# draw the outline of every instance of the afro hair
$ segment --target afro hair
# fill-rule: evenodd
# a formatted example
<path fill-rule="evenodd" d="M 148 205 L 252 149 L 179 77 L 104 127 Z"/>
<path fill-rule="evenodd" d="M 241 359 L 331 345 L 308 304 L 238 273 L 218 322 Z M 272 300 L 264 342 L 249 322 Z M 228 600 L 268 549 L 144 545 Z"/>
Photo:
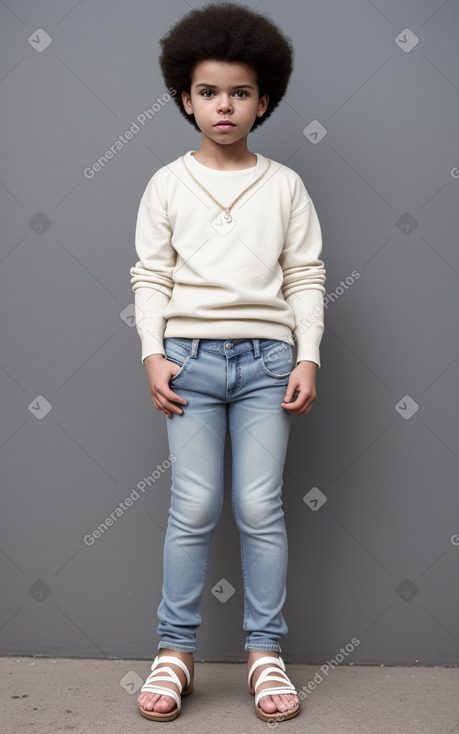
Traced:
<path fill-rule="evenodd" d="M 192 70 L 198 62 L 206 60 L 236 61 L 250 65 L 256 70 L 260 97 L 269 93 L 268 108 L 262 117 L 257 117 L 251 131 L 263 123 L 278 105 L 285 94 L 293 67 L 294 51 L 291 41 L 285 37 L 276 25 L 264 16 L 246 7 L 230 3 L 212 3 L 199 9 L 194 9 L 174 25 L 160 41 L 162 49 L 159 59 L 161 70 L 167 87 L 176 89 L 177 94 L 173 97 L 184 117 L 199 131 L 194 115 L 188 115 L 182 104 L 182 92 L 190 92 Z"/>

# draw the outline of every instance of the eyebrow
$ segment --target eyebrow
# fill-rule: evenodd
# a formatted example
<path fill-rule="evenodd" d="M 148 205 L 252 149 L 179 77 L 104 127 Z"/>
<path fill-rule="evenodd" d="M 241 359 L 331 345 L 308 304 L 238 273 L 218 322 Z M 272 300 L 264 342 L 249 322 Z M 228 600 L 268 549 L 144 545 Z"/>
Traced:
<path fill-rule="evenodd" d="M 234 89 L 238 89 L 245 88 L 253 89 L 253 86 L 248 84 L 241 84 L 239 85 L 235 85 L 230 88 Z M 195 85 L 197 87 L 202 87 L 216 89 L 218 85 L 200 83 Z"/>

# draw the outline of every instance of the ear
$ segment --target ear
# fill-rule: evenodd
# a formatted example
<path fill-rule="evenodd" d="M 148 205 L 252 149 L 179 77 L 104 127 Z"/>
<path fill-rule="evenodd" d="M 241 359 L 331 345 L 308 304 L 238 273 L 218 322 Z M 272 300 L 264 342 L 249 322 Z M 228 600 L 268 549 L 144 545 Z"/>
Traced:
<path fill-rule="evenodd" d="M 181 96 L 182 98 L 182 102 L 185 110 L 189 115 L 193 114 L 193 112 L 190 94 L 188 93 L 189 92 L 183 91 Z"/>
<path fill-rule="evenodd" d="M 257 117 L 261 117 L 265 113 L 268 106 L 269 100 L 269 95 L 270 94 L 266 93 L 261 97 L 259 99 Z"/>

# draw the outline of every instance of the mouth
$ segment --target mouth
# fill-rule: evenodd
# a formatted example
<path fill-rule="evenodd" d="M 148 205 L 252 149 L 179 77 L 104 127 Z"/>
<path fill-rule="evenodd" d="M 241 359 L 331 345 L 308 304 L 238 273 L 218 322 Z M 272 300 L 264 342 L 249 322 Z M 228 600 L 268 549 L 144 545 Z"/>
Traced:
<path fill-rule="evenodd" d="M 221 130 L 230 130 L 234 128 L 235 124 L 228 120 L 221 120 L 215 125 L 213 126 Z"/>

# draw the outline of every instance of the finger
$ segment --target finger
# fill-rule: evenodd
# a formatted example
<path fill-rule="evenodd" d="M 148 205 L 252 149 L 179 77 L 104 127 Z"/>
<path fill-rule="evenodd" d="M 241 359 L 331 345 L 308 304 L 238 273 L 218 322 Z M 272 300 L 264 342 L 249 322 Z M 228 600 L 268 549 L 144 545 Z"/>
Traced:
<path fill-rule="evenodd" d="M 309 413 L 313 405 L 314 401 L 315 398 L 311 397 L 309 397 L 304 404 L 301 410 L 301 414 L 305 414 Z"/>
<path fill-rule="evenodd" d="M 158 394 L 157 397 L 158 403 L 160 404 L 161 408 L 164 412 L 172 413 L 181 414 L 183 413 L 183 409 L 174 403 L 169 400 L 162 394 Z"/>
<path fill-rule="evenodd" d="M 181 415 L 183 413 L 183 409 L 176 405 L 172 403 L 166 402 L 162 405 L 161 409 L 170 417 L 172 417 L 172 413 L 173 414 Z"/>
<path fill-rule="evenodd" d="M 297 405 L 297 401 L 290 403 L 281 403 L 281 407 L 288 411 L 289 413 L 294 414 L 298 414 L 301 412 L 301 408 Z"/>
<path fill-rule="evenodd" d="M 169 386 L 168 382 L 163 382 L 156 385 L 154 389 L 154 395 L 158 400 L 163 405 L 169 402 L 179 403 L 183 405 L 187 405 L 187 400 L 172 390 Z"/>
<path fill-rule="evenodd" d="M 301 390 L 294 389 L 296 390 L 292 393 L 287 392 L 282 403 L 296 408 L 302 407 L 305 397 L 302 396 Z"/>
<path fill-rule="evenodd" d="M 167 405 L 167 401 L 161 399 L 161 395 L 158 393 L 154 393 L 156 394 L 152 394 L 152 399 L 155 406 L 159 411 L 164 412 L 167 417 L 172 417 L 171 412 Z"/>
<path fill-rule="evenodd" d="M 295 400 L 289 403 L 285 401 L 280 405 L 290 412 L 296 414 L 303 414 L 309 411 L 311 407 L 314 398 L 307 392 L 302 392 L 301 388 Z"/>
<path fill-rule="evenodd" d="M 287 385 L 287 386 L 283 402 L 287 403 L 291 402 L 298 387 L 297 383 L 292 382 Z"/>
<path fill-rule="evenodd" d="M 167 385 L 166 387 L 161 389 L 161 393 L 164 397 L 170 401 L 177 402 L 185 406 L 187 403 L 186 399 L 176 393 Z"/>
<path fill-rule="evenodd" d="M 154 395 L 152 395 L 152 399 L 154 404 L 156 408 L 157 409 L 161 411 L 163 410 L 163 408 L 162 406 Z"/>

